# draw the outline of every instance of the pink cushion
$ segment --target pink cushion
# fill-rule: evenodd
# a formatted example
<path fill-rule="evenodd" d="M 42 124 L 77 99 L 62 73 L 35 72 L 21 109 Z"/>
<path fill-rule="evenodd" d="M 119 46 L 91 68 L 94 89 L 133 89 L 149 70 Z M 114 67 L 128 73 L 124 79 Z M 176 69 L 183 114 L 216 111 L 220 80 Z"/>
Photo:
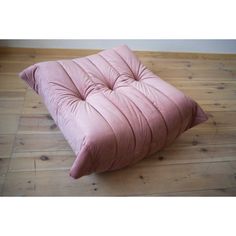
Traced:
<path fill-rule="evenodd" d="M 121 46 L 116 48 L 103 51 L 98 54 L 76 59 L 44 62 L 33 65 L 25 69 L 20 75 L 43 99 L 48 110 L 76 154 L 76 158 L 70 170 L 70 175 L 75 178 L 95 172 L 103 172 L 118 169 L 132 164 L 160 150 L 174 141 L 184 131 L 208 119 L 197 103 L 169 84 L 162 80 L 143 65 L 127 46 Z"/>

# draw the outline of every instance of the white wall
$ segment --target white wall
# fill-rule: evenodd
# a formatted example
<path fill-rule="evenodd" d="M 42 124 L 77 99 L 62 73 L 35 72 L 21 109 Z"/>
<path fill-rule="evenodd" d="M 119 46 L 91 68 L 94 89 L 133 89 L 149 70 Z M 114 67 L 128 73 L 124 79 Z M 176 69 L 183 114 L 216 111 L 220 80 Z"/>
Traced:
<path fill-rule="evenodd" d="M 154 51 L 179 52 L 192 52 L 215 53 L 229 53 L 236 54 L 236 40 L 0 40 L 0 46 L 15 47 L 22 47 L 45 48 L 57 48 L 96 49 L 101 49 L 110 48 L 119 45 L 124 44 L 128 45 L 131 49 L 135 50 Z"/>

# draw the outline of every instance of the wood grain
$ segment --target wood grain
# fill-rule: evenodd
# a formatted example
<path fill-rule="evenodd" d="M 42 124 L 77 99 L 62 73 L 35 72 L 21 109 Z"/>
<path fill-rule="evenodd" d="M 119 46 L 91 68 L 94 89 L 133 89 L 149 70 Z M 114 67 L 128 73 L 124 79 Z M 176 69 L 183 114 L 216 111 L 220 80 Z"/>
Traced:
<path fill-rule="evenodd" d="M 27 87 L 27 85 L 23 82 L 25 81 L 20 80 L 18 76 L 16 75 L 10 75 L 0 74 L 0 91 L 25 91 Z"/>
<path fill-rule="evenodd" d="M 0 48 L 0 195 L 9 196 L 158 196 L 236 196 L 236 55 L 180 53 L 135 52 L 142 62 L 162 78 L 197 101 L 208 114 L 209 120 L 205 123 L 185 132 L 170 146 L 159 152 L 130 167 L 115 171 L 101 174 L 94 174 L 75 180 L 69 177 L 69 170 L 74 160 L 75 156 L 67 142 L 52 119 L 39 96 L 26 86 L 24 82 L 19 79 L 18 73 L 27 66 L 42 61 L 64 59 L 86 56 L 98 52 L 98 50 L 40 49 Z"/>
<path fill-rule="evenodd" d="M 9 172 L 24 171 L 32 171 L 37 170 L 35 171 L 50 170 L 69 170 L 75 158 L 75 156 L 71 153 L 70 155 L 54 154 L 49 153 L 47 154 L 42 154 L 39 152 L 33 152 L 30 157 L 21 157 L 25 155 L 22 152 L 22 156 L 17 158 L 12 158 L 10 164 L 9 168 Z"/>
<path fill-rule="evenodd" d="M 26 134 L 43 133 L 60 133 L 60 131 L 59 129 L 52 118 L 49 114 L 45 115 L 33 115 L 35 116 L 29 115 L 22 115 L 19 120 L 19 124 L 18 133 Z"/>
<path fill-rule="evenodd" d="M 59 134 L 20 134 L 16 135 L 16 140 L 14 150 L 15 153 L 19 152 L 38 151 L 56 151 L 67 150 L 71 150 L 70 146 L 69 145 L 61 133 Z"/>
<path fill-rule="evenodd" d="M 168 193 L 161 195 L 160 193 L 160 196 L 201 196 L 199 197 L 206 196 L 213 196 L 211 197 L 220 196 L 235 196 L 236 194 L 236 188 L 234 187 L 230 188 L 218 188 L 214 189 L 198 190 L 186 192 Z"/>
<path fill-rule="evenodd" d="M 23 108 L 24 102 L 23 100 L 1 100 L 0 98 L 0 114 L 21 114 Z"/>
<path fill-rule="evenodd" d="M 17 132 L 19 117 L 18 115 L 1 114 L 0 117 L 0 134 L 15 134 Z"/>
<path fill-rule="evenodd" d="M 42 99 L 33 91 L 31 90 L 33 89 L 29 89 L 26 91 L 25 100 L 25 101 L 22 113 L 25 114 L 29 114 L 33 115 L 38 114 L 48 114 L 48 112 L 46 108 L 43 103 Z"/>
<path fill-rule="evenodd" d="M 181 191 L 190 191 L 210 189 L 229 188 L 236 187 L 235 170 L 236 172 L 236 161 L 232 162 L 222 162 L 210 163 L 184 164 L 160 166 L 150 166 L 143 168 L 138 164 L 132 167 L 123 169 L 119 171 L 109 172 L 102 174 L 93 174 L 82 178 L 78 180 L 74 180 L 68 177 L 68 170 L 42 171 L 8 172 L 4 187 L 4 195 L 10 196 L 13 195 L 37 195 L 56 196 L 60 195 L 105 196 L 125 196 L 130 195 L 134 196 L 166 194 Z"/>
<path fill-rule="evenodd" d="M 11 155 L 14 142 L 14 140 L 15 136 L 13 135 L 0 135 L 0 158 L 3 157 L 10 157 Z"/>

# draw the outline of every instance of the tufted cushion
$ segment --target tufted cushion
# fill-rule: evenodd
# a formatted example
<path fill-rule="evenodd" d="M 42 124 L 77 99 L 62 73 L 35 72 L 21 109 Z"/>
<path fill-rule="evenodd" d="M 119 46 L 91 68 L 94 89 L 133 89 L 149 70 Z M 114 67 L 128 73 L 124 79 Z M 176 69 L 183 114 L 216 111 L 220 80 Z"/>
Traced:
<path fill-rule="evenodd" d="M 25 69 L 20 75 L 42 98 L 49 112 L 76 154 L 76 158 L 70 170 L 70 175 L 75 178 L 95 172 L 101 172 L 118 169 L 135 163 L 170 144 L 182 133 L 186 130 L 206 120 L 206 116 L 197 103 L 169 84 L 162 80 L 143 65 L 131 51 L 125 45 L 116 48 L 103 51 L 98 54 L 76 59 L 44 62 L 33 65 Z"/>

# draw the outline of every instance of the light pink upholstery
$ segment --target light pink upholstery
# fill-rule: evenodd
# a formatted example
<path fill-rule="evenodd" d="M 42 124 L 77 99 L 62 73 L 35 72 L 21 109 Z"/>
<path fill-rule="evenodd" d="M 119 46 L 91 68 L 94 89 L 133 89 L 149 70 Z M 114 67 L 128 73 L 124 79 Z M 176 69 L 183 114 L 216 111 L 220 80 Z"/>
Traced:
<path fill-rule="evenodd" d="M 76 158 L 70 170 L 70 175 L 75 178 L 95 172 L 103 172 L 118 169 L 133 164 L 170 144 L 182 133 L 186 130 L 206 120 L 206 116 L 197 103 L 169 84 L 162 80 L 143 65 L 131 51 L 125 45 L 116 48 L 103 51 L 97 54 L 82 58 L 38 63 L 25 69 L 20 75 L 43 99 L 48 110 L 76 154 Z"/>

